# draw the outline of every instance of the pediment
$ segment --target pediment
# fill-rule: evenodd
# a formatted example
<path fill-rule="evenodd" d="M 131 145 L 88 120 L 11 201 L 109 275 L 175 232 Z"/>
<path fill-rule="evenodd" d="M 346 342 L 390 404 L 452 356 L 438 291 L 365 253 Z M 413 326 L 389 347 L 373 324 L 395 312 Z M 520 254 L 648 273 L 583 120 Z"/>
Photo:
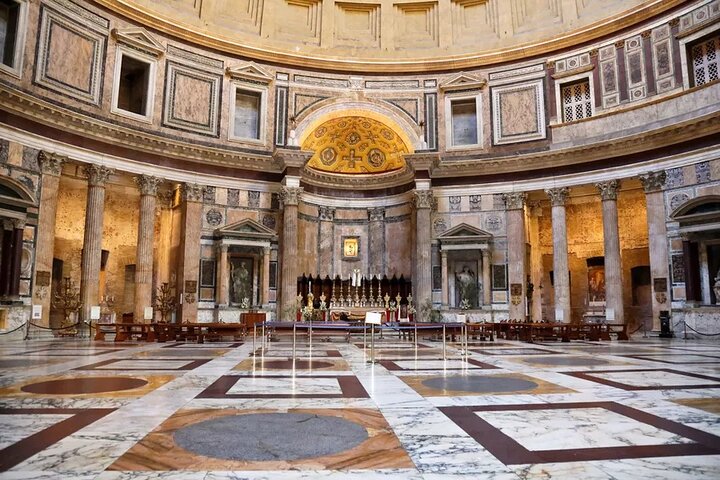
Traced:
<path fill-rule="evenodd" d="M 266 239 L 268 240 L 276 238 L 276 232 L 251 219 L 244 219 L 240 221 L 217 229 L 215 231 L 216 236 L 224 238 Z"/>
<path fill-rule="evenodd" d="M 487 83 L 487 81 L 478 77 L 461 72 L 457 75 L 444 82 L 440 86 L 440 90 L 445 91 L 459 90 L 482 89 Z"/>
<path fill-rule="evenodd" d="M 461 242 L 472 241 L 486 241 L 492 238 L 492 234 L 471 225 L 464 223 L 462 223 L 444 232 L 436 238 L 440 241 L 443 242 L 463 241 Z"/>
<path fill-rule="evenodd" d="M 147 31 L 142 28 L 136 27 L 138 28 L 121 29 L 113 29 L 111 33 L 118 43 L 126 44 L 152 56 L 157 57 L 161 56 L 165 51 L 165 47 L 158 41 L 153 38 Z"/>
<path fill-rule="evenodd" d="M 248 62 L 246 63 L 232 67 L 227 67 L 226 72 L 231 78 L 245 80 L 250 80 L 256 82 L 260 82 L 265 84 L 269 84 L 273 80 L 273 76 L 257 65 L 253 62 Z"/>

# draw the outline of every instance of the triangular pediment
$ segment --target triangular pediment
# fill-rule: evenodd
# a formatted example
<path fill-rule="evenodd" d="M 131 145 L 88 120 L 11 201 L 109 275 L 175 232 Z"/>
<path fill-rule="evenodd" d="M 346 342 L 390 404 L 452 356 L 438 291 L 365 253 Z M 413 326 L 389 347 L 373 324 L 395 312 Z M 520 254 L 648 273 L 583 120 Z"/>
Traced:
<path fill-rule="evenodd" d="M 442 242 L 463 241 L 485 241 L 492 238 L 492 234 L 468 224 L 462 223 L 444 232 L 436 238 Z"/>
<path fill-rule="evenodd" d="M 111 33 L 118 43 L 126 44 L 143 52 L 151 55 L 157 58 L 165 52 L 165 47 L 158 41 L 151 36 L 147 31 L 142 28 L 136 27 L 138 28 L 120 29 L 113 29 Z"/>
<path fill-rule="evenodd" d="M 215 233 L 218 237 L 255 239 L 274 239 L 276 235 L 276 232 L 252 219 L 244 219 L 240 221 L 217 229 L 216 228 Z"/>
<path fill-rule="evenodd" d="M 478 77 L 461 72 L 457 75 L 444 82 L 440 85 L 440 89 L 444 91 L 460 90 L 481 89 L 487 84 L 486 80 L 482 79 Z"/>
<path fill-rule="evenodd" d="M 231 78 L 245 80 L 249 80 L 268 84 L 273 80 L 273 76 L 251 61 L 246 63 L 232 67 L 227 67 L 226 72 Z"/>

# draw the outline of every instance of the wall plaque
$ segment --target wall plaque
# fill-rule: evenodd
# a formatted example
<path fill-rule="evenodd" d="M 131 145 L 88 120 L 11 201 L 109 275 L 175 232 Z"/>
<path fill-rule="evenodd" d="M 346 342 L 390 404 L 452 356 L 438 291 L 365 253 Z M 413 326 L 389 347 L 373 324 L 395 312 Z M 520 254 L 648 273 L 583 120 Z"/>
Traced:
<path fill-rule="evenodd" d="M 197 281 L 190 280 L 186 280 L 185 283 L 184 293 L 195 293 L 197 290 Z"/>

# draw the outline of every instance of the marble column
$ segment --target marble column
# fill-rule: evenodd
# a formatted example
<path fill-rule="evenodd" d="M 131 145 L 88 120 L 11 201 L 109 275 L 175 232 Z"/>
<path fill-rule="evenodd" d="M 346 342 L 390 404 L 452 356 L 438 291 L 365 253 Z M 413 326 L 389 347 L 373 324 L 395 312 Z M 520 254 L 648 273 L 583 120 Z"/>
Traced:
<path fill-rule="evenodd" d="M 105 185 L 113 171 L 102 165 L 90 164 L 83 167 L 83 171 L 88 179 L 88 186 L 84 233 L 83 248 L 81 264 L 81 272 L 80 293 L 82 305 L 82 320 L 90 321 L 90 308 L 99 305 L 100 276 L 102 247 Z"/>
<path fill-rule="evenodd" d="M 527 194 L 523 192 L 515 192 L 502 195 L 506 205 L 508 256 L 508 278 L 510 289 L 509 318 L 513 320 L 525 320 L 526 316 L 526 236 L 524 208 Z"/>
<path fill-rule="evenodd" d="M 416 226 L 415 278 L 413 284 L 415 292 L 414 297 L 418 305 L 424 305 L 428 300 L 432 302 L 431 267 L 431 213 L 434 206 L 434 198 L 431 190 L 417 190 L 413 191 L 414 199 Z"/>
<path fill-rule="evenodd" d="M 491 265 L 492 259 L 491 251 L 488 249 L 481 250 L 482 258 L 482 270 L 483 292 L 483 306 L 490 306 L 492 302 Z"/>
<path fill-rule="evenodd" d="M 262 277 L 261 300 L 261 304 L 264 308 L 268 308 L 270 303 L 270 259 L 271 251 L 270 247 L 263 247 L 262 266 Z"/>
<path fill-rule="evenodd" d="M 618 222 L 617 196 L 620 184 L 616 179 L 595 184 L 601 195 L 602 205 L 604 254 L 604 262 L 606 297 L 606 311 L 613 309 L 615 317 L 612 323 L 624 323 L 623 281 Z"/>
<path fill-rule="evenodd" d="M 290 320 L 287 316 L 294 307 L 296 303 L 298 267 L 297 257 L 298 247 L 297 243 L 298 231 L 298 210 L 299 198 L 304 188 L 283 186 L 280 192 L 280 198 L 283 211 L 282 258 L 280 292 L 281 301 L 279 303 L 278 320 Z"/>
<path fill-rule="evenodd" d="M 228 251 L 228 245 L 222 244 L 216 246 L 216 275 L 217 303 L 219 307 L 227 307 L 229 304 L 229 274 Z"/>
<path fill-rule="evenodd" d="M 571 308 L 567 232 L 566 209 L 565 205 L 570 191 L 566 186 L 545 190 L 551 201 L 552 217 L 553 263 L 555 314 L 555 320 L 560 321 L 560 315 L 562 318 L 561 322 L 571 323 Z"/>
<path fill-rule="evenodd" d="M 384 258 L 386 250 L 385 239 L 385 226 L 384 222 L 385 216 L 385 209 L 381 207 L 368 208 L 368 213 L 369 225 L 368 229 L 369 247 L 368 274 L 377 274 L 381 276 L 386 273 L 385 271 Z"/>
<path fill-rule="evenodd" d="M 652 288 L 652 331 L 660 331 L 659 313 L 663 310 L 670 310 L 670 294 L 669 261 L 665 206 L 662 189 L 666 179 L 666 171 L 658 171 L 644 174 L 639 176 L 646 195 L 646 210 L 648 226 L 649 251 Z"/>
<path fill-rule="evenodd" d="M 41 180 L 41 193 L 38 218 L 37 235 L 35 247 L 35 274 L 34 291 L 35 303 L 42 306 L 42 317 L 39 324 L 45 326 L 49 326 L 49 322 L 52 294 L 50 284 L 51 280 L 54 249 L 55 230 L 60 177 L 63 163 L 68 159 L 63 156 L 41 151 L 38 158 L 42 173 Z M 40 286 L 39 283 L 47 283 Z"/>
<path fill-rule="evenodd" d="M 448 264 L 447 251 L 443 250 L 440 251 L 441 257 L 441 283 L 442 281 L 441 290 L 441 308 L 445 309 L 449 307 L 449 296 L 448 273 Z"/>
<path fill-rule="evenodd" d="M 333 271 L 334 263 L 333 258 L 334 246 L 334 225 L 335 207 L 320 206 L 318 210 L 319 224 L 319 250 L 317 271 L 322 278 L 326 275 L 333 277 Z"/>
<path fill-rule="evenodd" d="M 141 175 L 134 178 L 135 182 L 140 190 L 138 237 L 136 253 L 134 322 L 139 323 L 144 323 L 144 308 L 152 306 L 153 256 L 155 229 L 155 218 L 157 187 L 161 179 L 147 175 Z"/>
<path fill-rule="evenodd" d="M 198 285 L 200 256 L 200 245 L 202 222 L 202 209 L 203 187 L 197 184 L 184 183 L 180 187 L 181 201 L 182 223 L 179 261 L 177 273 L 177 292 L 182 296 L 178 322 L 197 322 Z"/>

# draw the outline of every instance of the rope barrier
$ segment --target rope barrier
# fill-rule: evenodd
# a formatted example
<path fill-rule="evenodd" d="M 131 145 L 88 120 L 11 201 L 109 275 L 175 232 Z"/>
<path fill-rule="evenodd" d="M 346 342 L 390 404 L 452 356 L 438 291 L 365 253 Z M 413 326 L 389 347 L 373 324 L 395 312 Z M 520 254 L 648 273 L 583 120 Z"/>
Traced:
<path fill-rule="evenodd" d="M 12 330 L 4 332 L 0 332 L 0 335 L 5 335 L 13 333 L 26 326 L 27 322 L 25 322 L 20 325 Z"/>
<path fill-rule="evenodd" d="M 78 322 L 72 325 L 64 327 L 48 327 L 40 325 L 30 322 L 30 325 L 41 329 L 54 331 L 59 330 L 65 330 L 74 328 L 80 325 L 82 322 L 78 321 Z"/>
<path fill-rule="evenodd" d="M 720 332 L 716 333 L 704 333 L 697 330 L 687 324 L 687 322 L 682 321 L 688 329 L 689 329 L 697 334 L 704 336 L 720 336 Z"/>
<path fill-rule="evenodd" d="M 631 335 L 632 335 L 636 333 L 645 327 L 645 325 L 646 324 L 642 323 L 638 326 L 638 328 L 633 331 L 628 334 Z"/>

